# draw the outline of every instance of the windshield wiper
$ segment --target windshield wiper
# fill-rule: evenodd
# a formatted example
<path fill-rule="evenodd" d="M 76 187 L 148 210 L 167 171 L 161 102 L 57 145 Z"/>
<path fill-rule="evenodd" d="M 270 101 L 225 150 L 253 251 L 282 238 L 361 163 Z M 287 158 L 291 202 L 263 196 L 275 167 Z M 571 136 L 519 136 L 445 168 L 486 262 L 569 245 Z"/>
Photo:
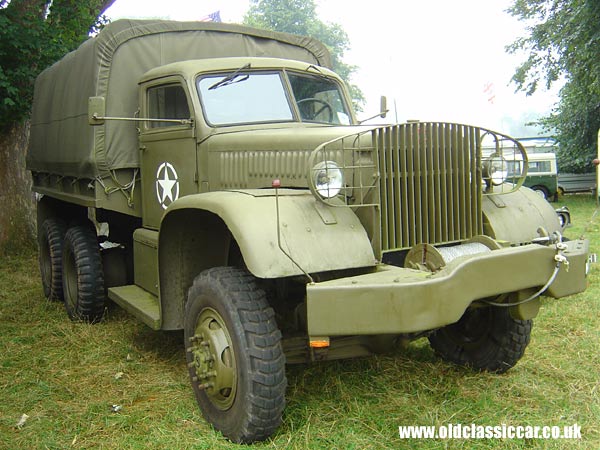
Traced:
<path fill-rule="evenodd" d="M 225 77 L 219 81 L 209 87 L 208 90 L 213 90 L 218 88 L 224 86 L 243 81 L 247 80 L 249 78 L 249 74 L 240 74 L 241 70 L 249 69 L 252 65 L 249 63 L 241 67 L 231 74 Z"/>

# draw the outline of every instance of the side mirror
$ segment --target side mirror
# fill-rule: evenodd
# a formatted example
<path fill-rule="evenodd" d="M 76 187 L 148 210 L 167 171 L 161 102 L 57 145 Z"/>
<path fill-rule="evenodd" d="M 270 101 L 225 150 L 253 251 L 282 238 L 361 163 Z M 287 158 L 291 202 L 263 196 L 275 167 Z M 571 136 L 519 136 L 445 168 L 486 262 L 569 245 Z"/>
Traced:
<path fill-rule="evenodd" d="M 386 118 L 388 110 L 387 107 L 387 100 L 386 96 L 381 96 L 380 103 L 380 117 L 382 118 Z"/>
<path fill-rule="evenodd" d="M 371 116 L 358 122 L 360 124 L 361 124 L 369 120 L 374 119 L 377 117 L 385 118 L 387 116 L 387 112 L 389 111 L 387 108 L 387 99 L 385 96 L 381 96 L 380 103 L 380 111 L 377 115 Z"/>
<path fill-rule="evenodd" d="M 95 126 L 104 124 L 105 110 L 105 97 L 90 97 L 88 101 L 88 121 L 89 125 Z"/>

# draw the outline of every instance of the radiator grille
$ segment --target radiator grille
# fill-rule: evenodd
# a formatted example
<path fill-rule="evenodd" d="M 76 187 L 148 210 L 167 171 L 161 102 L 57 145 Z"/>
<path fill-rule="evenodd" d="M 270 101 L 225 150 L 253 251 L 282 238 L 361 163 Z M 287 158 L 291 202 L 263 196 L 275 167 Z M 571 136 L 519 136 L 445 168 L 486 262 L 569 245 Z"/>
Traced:
<path fill-rule="evenodd" d="M 419 243 L 439 244 L 464 240 L 483 233 L 481 197 L 482 190 L 480 129 L 471 126 L 443 123 L 428 123 L 418 122 L 374 129 L 372 135 L 380 174 L 379 187 L 380 201 L 381 243 L 383 251 L 411 247 Z"/>

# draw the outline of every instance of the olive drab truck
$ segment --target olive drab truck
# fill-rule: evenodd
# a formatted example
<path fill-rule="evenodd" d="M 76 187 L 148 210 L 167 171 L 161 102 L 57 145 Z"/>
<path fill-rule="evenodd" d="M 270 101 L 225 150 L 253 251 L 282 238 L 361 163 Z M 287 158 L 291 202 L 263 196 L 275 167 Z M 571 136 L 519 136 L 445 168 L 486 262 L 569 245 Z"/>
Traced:
<path fill-rule="evenodd" d="M 344 82 L 332 70 L 328 50 L 314 39 L 217 23 L 119 20 L 42 73 L 36 81 L 28 162 L 38 200 L 39 261 L 44 292 L 49 299 L 63 301 L 70 319 L 95 323 L 102 320 L 108 298 L 156 330 L 182 330 L 192 388 L 204 418 L 235 443 L 267 439 L 279 426 L 285 402 L 285 364 L 361 356 L 390 349 L 396 341 L 426 337 L 440 358 L 478 370 L 504 373 L 523 356 L 542 296 L 560 298 L 586 290 L 588 241 L 563 239 L 557 214 L 545 200 L 522 184 L 527 172 L 507 171 L 510 161 L 528 161 L 522 145 L 508 136 L 476 126 L 433 122 L 372 126 L 359 124 Z"/>

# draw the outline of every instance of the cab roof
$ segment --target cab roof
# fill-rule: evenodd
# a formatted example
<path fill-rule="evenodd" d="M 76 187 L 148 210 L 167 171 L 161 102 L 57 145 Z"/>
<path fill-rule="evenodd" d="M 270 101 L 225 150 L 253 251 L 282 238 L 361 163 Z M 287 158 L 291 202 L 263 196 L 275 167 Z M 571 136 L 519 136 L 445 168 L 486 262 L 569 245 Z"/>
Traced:
<path fill-rule="evenodd" d="M 215 73 L 227 71 L 234 71 L 250 63 L 250 67 L 244 71 L 272 69 L 288 69 L 300 71 L 308 71 L 311 73 L 324 75 L 339 78 L 335 73 L 326 68 L 302 61 L 298 61 L 289 59 L 260 57 L 226 57 L 224 58 L 218 58 L 198 59 L 186 61 L 182 61 L 164 65 L 152 69 L 145 73 L 140 79 L 140 83 L 173 75 L 180 75 L 186 79 L 190 79 L 201 73 Z"/>

